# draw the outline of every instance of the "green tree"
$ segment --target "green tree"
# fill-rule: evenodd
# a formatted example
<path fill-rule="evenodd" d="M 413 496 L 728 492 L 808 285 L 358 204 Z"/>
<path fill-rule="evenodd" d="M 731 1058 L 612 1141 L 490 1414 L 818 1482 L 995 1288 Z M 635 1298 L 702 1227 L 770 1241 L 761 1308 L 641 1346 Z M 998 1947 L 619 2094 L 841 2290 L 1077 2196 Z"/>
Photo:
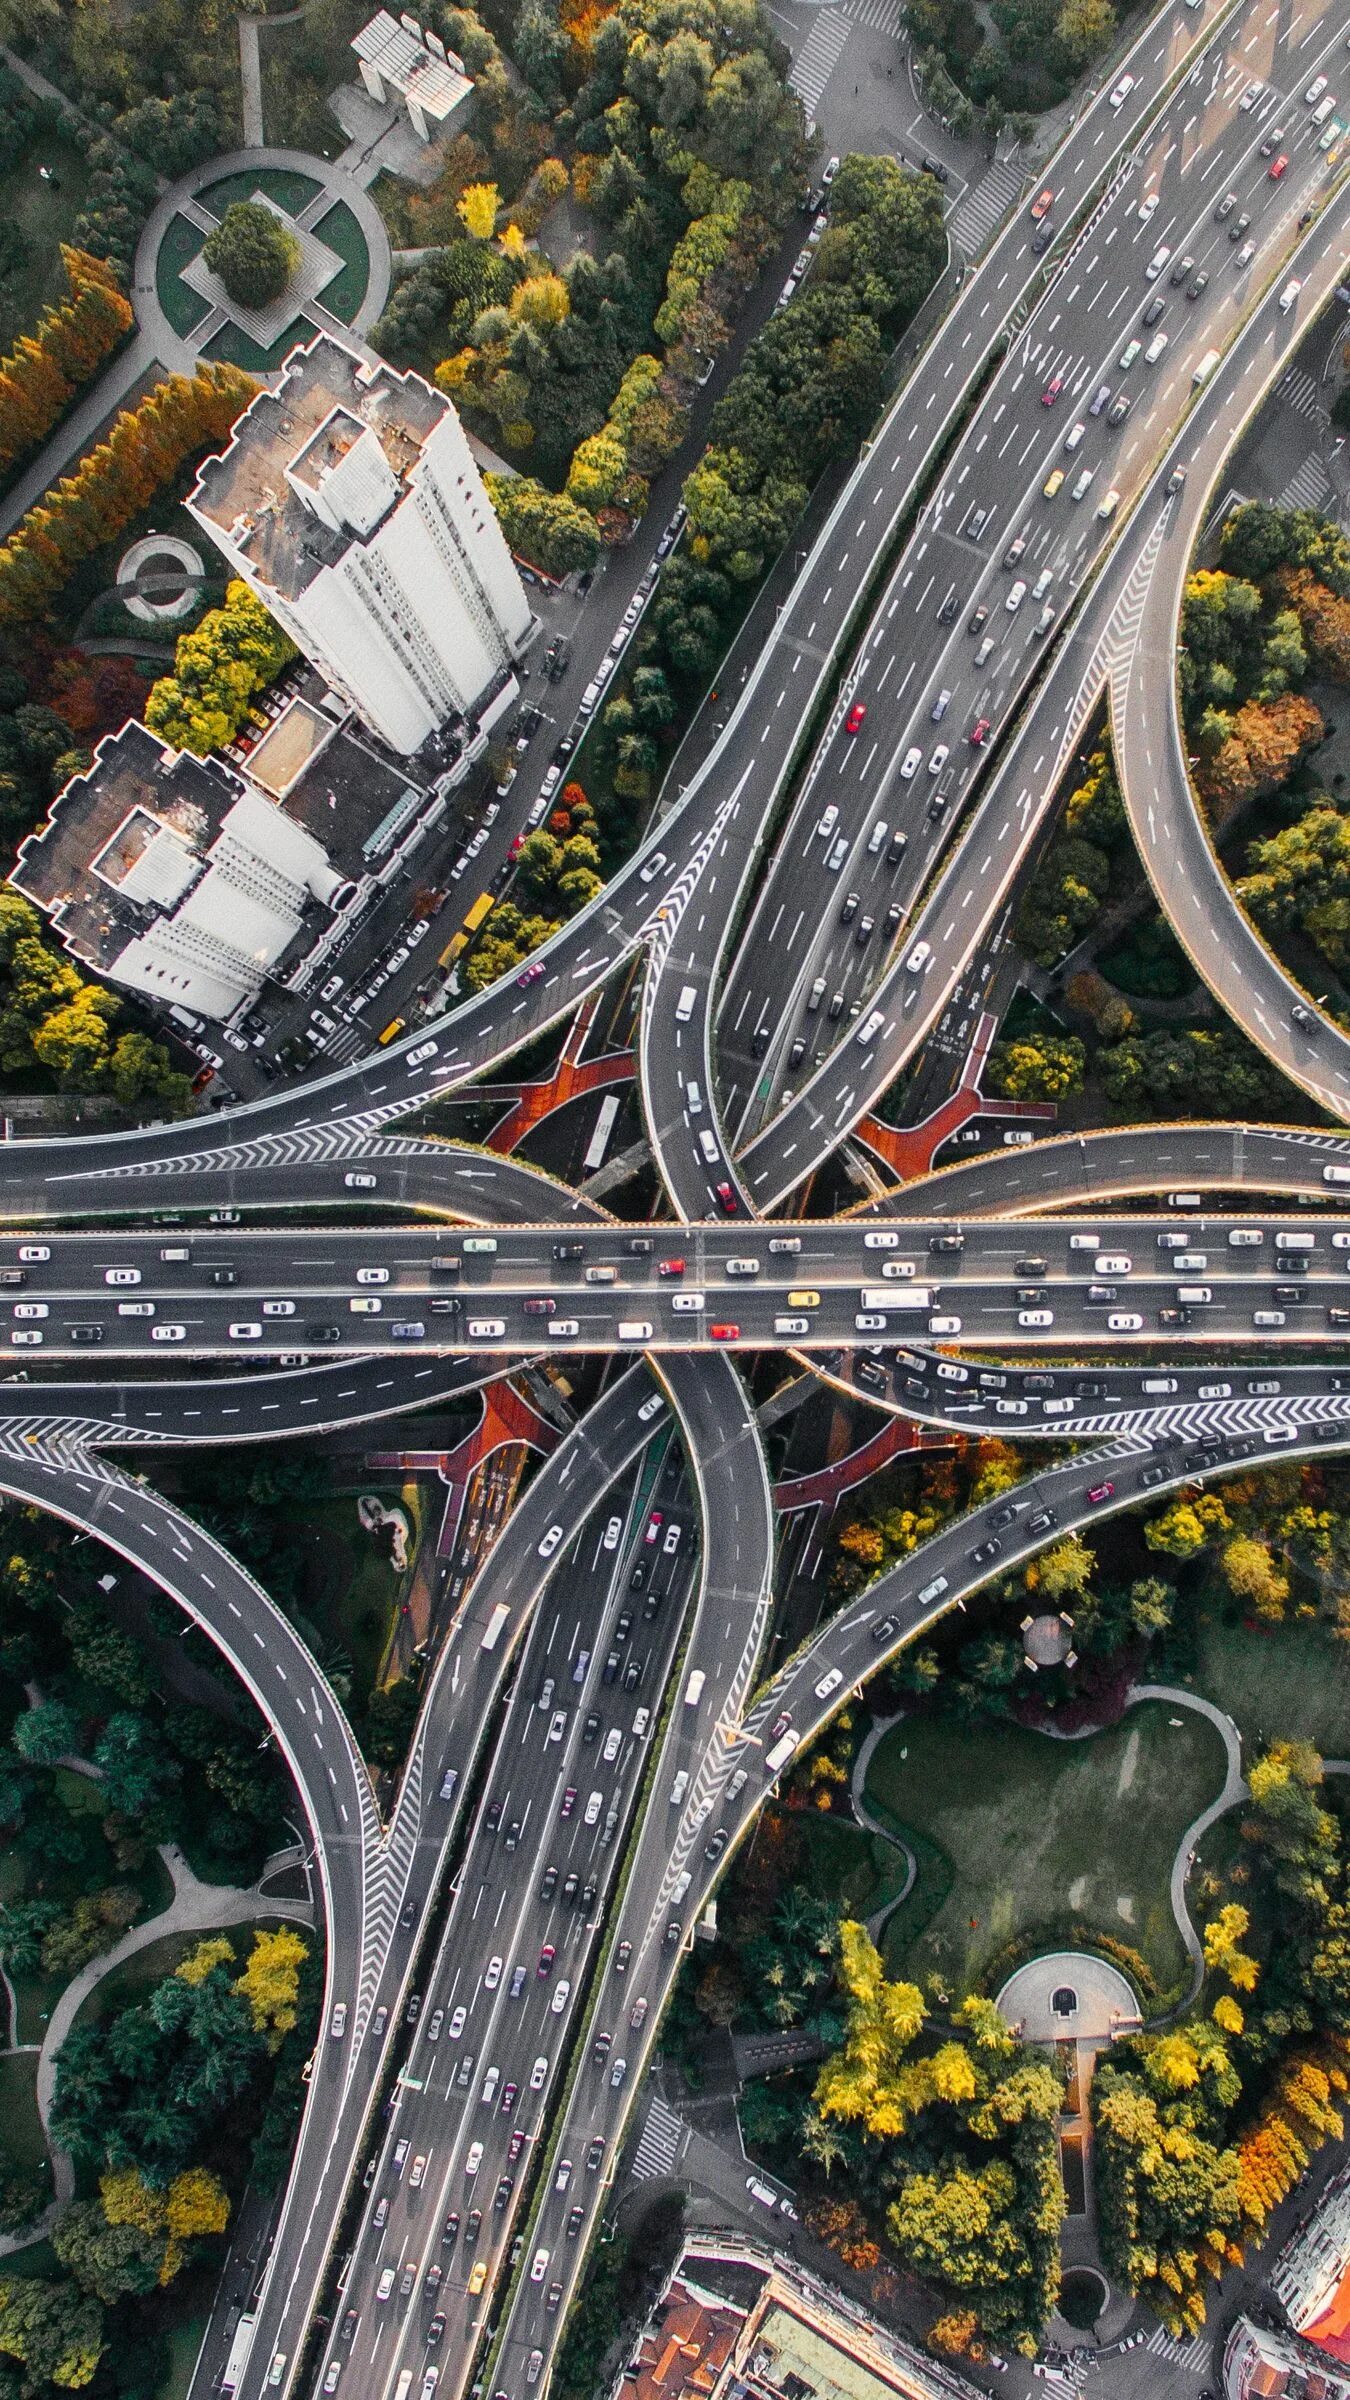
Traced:
<path fill-rule="evenodd" d="M 1082 1090 L 1086 1059 L 1084 1044 L 1077 1037 L 1036 1034 L 997 1042 L 991 1050 L 987 1073 L 987 1088 L 994 1093 L 1013 1100 L 1054 1101 Z"/>
<path fill-rule="evenodd" d="M 15 2391 L 35 2392 L 52 2382 L 67 2390 L 80 2389 L 92 2380 L 104 2350 L 103 2313 L 96 2298 L 79 2292 L 74 2284 L 33 2277 L 0 2281 L 0 2357 L 18 2361 L 27 2372 Z"/>
<path fill-rule="evenodd" d="M 206 265 L 220 277 L 231 298 L 250 309 L 263 309 L 280 296 L 301 260 L 300 242 L 273 209 L 260 202 L 241 200 L 231 203 L 219 225 L 207 236 L 202 253 Z"/>
<path fill-rule="evenodd" d="M 68 1704 L 56 1699 L 45 1699 L 32 1704 L 15 1721 L 12 1736 L 15 1750 L 32 1765 L 50 1765 L 67 1756 L 77 1754 L 80 1746 L 80 1722 L 76 1713 Z"/>

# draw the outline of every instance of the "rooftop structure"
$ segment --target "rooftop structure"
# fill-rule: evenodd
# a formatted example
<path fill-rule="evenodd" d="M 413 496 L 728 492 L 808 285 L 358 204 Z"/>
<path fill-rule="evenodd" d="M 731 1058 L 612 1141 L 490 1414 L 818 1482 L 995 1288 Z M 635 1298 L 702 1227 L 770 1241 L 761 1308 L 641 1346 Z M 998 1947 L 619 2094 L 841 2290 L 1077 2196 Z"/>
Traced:
<path fill-rule="evenodd" d="M 1271 2282 L 1293 2328 L 1308 2342 L 1350 2365 L 1350 2171 L 1347 2167 L 1329 2183 L 1308 2220 L 1291 2237 L 1277 2260 Z"/>
<path fill-rule="evenodd" d="M 1350 2400 L 1350 2375 L 1298 2336 L 1257 2324 L 1245 2316 L 1237 2318 L 1225 2346 L 1223 2368 L 1225 2400 Z"/>
<path fill-rule="evenodd" d="M 705 2235 L 689 2239 L 637 2348 L 615 2386 L 613 2400 L 775 2400 L 959 2400 L 974 2400 L 973 2386 L 889 2333 L 875 2319 L 793 2261 L 739 2237 Z"/>
<path fill-rule="evenodd" d="M 455 411 L 422 377 L 367 362 L 333 338 L 322 335 L 289 355 L 276 391 L 260 393 L 236 424 L 225 453 L 204 463 L 188 505 L 205 531 L 328 680 L 392 749 L 409 756 L 448 723 L 476 720 L 515 687 L 510 668 L 535 630 L 525 593 Z"/>
<path fill-rule="evenodd" d="M 448 49 L 439 36 L 406 14 L 398 21 L 381 9 L 352 41 L 365 87 L 377 101 L 385 102 L 388 86 L 404 98 L 410 121 L 424 142 L 443 132 L 452 117 L 470 100 L 474 87 L 459 56 Z"/>

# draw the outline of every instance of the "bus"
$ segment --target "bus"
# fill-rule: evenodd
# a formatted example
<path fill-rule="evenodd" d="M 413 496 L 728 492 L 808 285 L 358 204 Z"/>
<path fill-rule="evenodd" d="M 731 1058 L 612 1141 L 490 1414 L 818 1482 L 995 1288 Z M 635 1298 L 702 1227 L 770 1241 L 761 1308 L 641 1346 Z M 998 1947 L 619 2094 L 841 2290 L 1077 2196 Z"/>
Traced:
<path fill-rule="evenodd" d="M 385 1046 L 392 1042 L 405 1028 L 405 1018 L 400 1015 L 394 1017 L 381 1032 L 378 1037 L 378 1046 Z"/>
<path fill-rule="evenodd" d="M 395 2400 L 407 2400 L 413 2380 L 414 2371 L 410 2368 L 406 2368 L 400 2371 L 395 2391 Z"/>
<path fill-rule="evenodd" d="M 510 1610 L 506 1605 L 498 1604 L 493 1610 L 480 1645 L 482 1651 L 491 1651 L 496 1647 L 504 1628 L 509 1620 Z"/>
<path fill-rule="evenodd" d="M 242 2379 L 251 2348 L 256 2321 L 254 2314 L 245 2312 L 238 2320 L 219 2387 L 222 2394 L 233 2394 Z"/>
<path fill-rule="evenodd" d="M 592 1136 L 583 1160 L 583 1173 L 590 1173 L 599 1169 L 603 1162 L 620 1106 L 620 1096 L 612 1094 L 603 1099 Z"/>
<path fill-rule="evenodd" d="M 469 909 L 459 929 L 439 956 L 438 965 L 443 969 L 449 969 L 460 956 L 486 919 L 495 904 L 495 895 L 488 893 L 480 896 Z"/>

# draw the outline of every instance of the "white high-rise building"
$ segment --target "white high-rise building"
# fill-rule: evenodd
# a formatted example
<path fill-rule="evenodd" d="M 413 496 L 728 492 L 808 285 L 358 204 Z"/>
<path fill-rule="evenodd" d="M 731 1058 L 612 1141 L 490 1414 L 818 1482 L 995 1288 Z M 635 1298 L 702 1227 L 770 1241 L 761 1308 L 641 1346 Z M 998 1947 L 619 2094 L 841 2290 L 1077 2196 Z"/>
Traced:
<path fill-rule="evenodd" d="M 410 755 L 453 716 L 470 722 L 492 708 L 535 625 L 526 595 L 453 406 L 419 376 L 368 363 L 325 334 L 290 355 L 276 391 L 261 393 L 236 424 L 225 453 L 204 463 L 188 505 L 206 532 L 318 669 L 393 750 Z"/>

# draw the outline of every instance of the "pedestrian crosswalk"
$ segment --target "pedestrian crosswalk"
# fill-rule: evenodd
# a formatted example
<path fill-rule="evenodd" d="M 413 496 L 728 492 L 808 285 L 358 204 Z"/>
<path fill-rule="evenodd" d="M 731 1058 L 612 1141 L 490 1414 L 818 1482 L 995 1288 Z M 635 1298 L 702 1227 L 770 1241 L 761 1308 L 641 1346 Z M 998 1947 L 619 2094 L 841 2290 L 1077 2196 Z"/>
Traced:
<path fill-rule="evenodd" d="M 1315 453 L 1310 453 L 1279 495 L 1279 505 L 1284 509 L 1299 508 L 1320 509 L 1330 494 L 1330 482 L 1320 457 Z"/>
<path fill-rule="evenodd" d="M 787 80 L 810 114 L 818 105 L 852 29 L 849 19 L 832 6 L 821 9 L 803 46 L 793 63 Z"/>
<path fill-rule="evenodd" d="M 844 11 L 855 24 L 895 35 L 899 34 L 903 16 L 903 0 L 842 0 Z"/>
<path fill-rule="evenodd" d="M 1319 413 L 1318 387 L 1314 378 L 1303 369 L 1291 368 L 1283 377 L 1277 387 L 1277 397 L 1296 413 L 1312 419 Z"/>
<path fill-rule="evenodd" d="M 1209 2368 L 1212 2344 L 1202 2333 L 1184 2341 L 1168 2335 L 1158 2326 L 1149 2337 L 1145 2346 L 1151 2353 L 1197 2375 L 1205 2374 Z"/>
<path fill-rule="evenodd" d="M 953 214 L 949 228 L 954 247 L 973 257 L 1004 217 L 1020 192 L 1022 180 L 1021 171 L 1008 160 L 995 164 L 965 196 Z"/>
<path fill-rule="evenodd" d="M 688 2137 L 688 2129 L 659 2097 L 654 2097 L 649 2106 L 645 2123 L 632 2163 L 631 2172 L 635 2179 L 645 2179 L 671 2173 Z"/>

